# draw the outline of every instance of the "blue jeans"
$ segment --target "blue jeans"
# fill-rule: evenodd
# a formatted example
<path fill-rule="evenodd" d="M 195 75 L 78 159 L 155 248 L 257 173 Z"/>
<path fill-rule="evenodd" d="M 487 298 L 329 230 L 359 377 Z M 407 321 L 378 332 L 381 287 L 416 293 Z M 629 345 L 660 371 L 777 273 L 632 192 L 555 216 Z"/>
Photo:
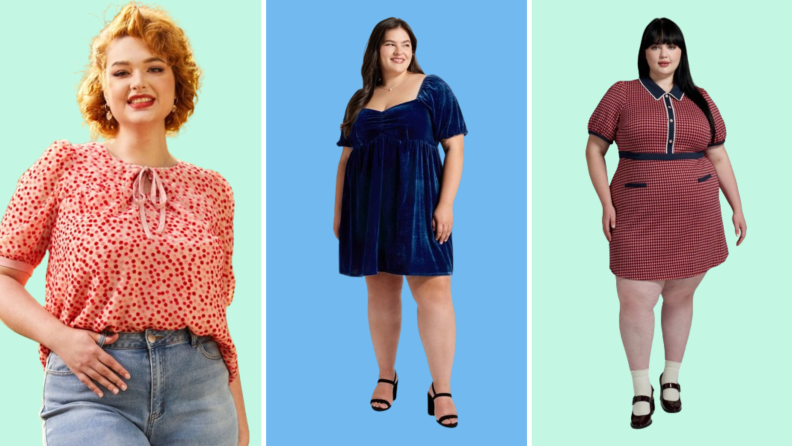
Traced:
<path fill-rule="evenodd" d="M 238 442 L 238 422 L 233 398 L 228 383 L 228 371 L 215 341 L 209 336 L 196 336 L 187 329 L 173 331 L 165 330 L 147 330 L 141 333 L 119 333 L 118 341 L 105 346 L 103 337 L 99 345 L 131 374 L 131 379 L 120 378 L 127 383 L 128 389 L 115 394 L 99 384 L 104 396 L 100 398 L 80 381 L 53 351 L 46 361 L 42 411 L 44 444 L 49 446 L 72 445 L 88 446 L 109 445 L 142 446 L 177 445 L 236 446 Z"/>

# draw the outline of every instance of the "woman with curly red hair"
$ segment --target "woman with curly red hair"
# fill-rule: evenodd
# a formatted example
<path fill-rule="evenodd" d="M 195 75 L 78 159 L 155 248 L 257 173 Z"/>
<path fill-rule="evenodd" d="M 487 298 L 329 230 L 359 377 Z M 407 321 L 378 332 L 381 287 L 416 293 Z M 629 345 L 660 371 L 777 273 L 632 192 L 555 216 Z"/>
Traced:
<path fill-rule="evenodd" d="M 226 308 L 233 299 L 235 280 L 232 266 L 234 199 L 230 184 L 218 173 L 172 157 L 165 138 L 176 134 L 193 112 L 202 71 L 196 64 L 186 35 L 163 10 L 132 3 L 127 4 L 92 42 L 91 59 L 78 91 L 79 106 L 93 136 L 106 141 L 77 144 L 56 140 L 21 178 L 0 225 L 0 319 L 14 331 L 39 343 L 40 360 L 45 371 L 42 417 L 46 445 L 134 444 L 139 445 L 247 445 L 249 438 L 235 349 L 228 330 Z M 23 287 L 48 250 L 50 254 L 47 272 L 45 307 L 41 307 Z"/>

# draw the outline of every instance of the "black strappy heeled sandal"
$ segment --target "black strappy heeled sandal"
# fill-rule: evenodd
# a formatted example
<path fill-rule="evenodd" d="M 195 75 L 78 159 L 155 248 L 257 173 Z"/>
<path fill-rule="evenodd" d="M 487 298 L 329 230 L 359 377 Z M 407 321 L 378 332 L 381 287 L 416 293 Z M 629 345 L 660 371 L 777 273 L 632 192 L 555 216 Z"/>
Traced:
<path fill-rule="evenodd" d="M 668 400 L 664 399 L 662 394 L 663 390 L 669 388 L 673 388 L 681 393 L 681 386 L 677 383 L 667 383 L 663 384 L 662 381 L 663 374 L 661 374 L 659 379 L 661 386 L 661 395 L 660 393 L 661 407 L 668 413 L 677 413 L 681 411 L 681 398 L 675 401 Z"/>
<path fill-rule="evenodd" d="M 435 395 L 433 396 L 429 393 L 427 393 L 428 399 L 428 415 L 434 416 L 435 414 L 434 399 L 441 397 L 452 397 L 451 393 L 437 393 L 434 388 L 433 383 L 432 384 L 432 391 Z M 445 415 L 436 420 L 438 424 L 444 427 L 451 428 L 456 428 L 459 422 L 444 424 L 443 421 L 447 419 L 458 419 L 458 415 L 454 414 Z"/>
<path fill-rule="evenodd" d="M 398 384 L 397 375 L 396 373 L 393 380 L 383 379 L 379 379 L 377 383 L 384 382 L 393 385 L 393 395 L 392 399 L 394 403 L 397 396 L 397 388 Z M 387 410 L 391 407 L 391 403 L 386 400 L 382 399 L 372 399 L 370 403 L 380 403 L 388 405 L 386 408 L 376 407 L 372 405 L 372 409 L 376 411 L 383 411 Z"/>

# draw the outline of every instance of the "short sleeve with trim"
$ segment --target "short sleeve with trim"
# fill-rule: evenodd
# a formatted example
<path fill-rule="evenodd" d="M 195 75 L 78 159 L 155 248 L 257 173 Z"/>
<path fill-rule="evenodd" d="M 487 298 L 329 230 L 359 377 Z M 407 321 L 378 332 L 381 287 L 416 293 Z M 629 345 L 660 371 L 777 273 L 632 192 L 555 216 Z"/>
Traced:
<path fill-rule="evenodd" d="M 721 145 L 725 143 L 726 135 L 726 127 L 718 108 L 705 89 L 698 87 L 699 90 L 707 102 L 712 115 L 715 126 L 715 134 L 714 138 L 708 146 L 709 147 L 713 147 Z"/>
<path fill-rule="evenodd" d="M 592 114 L 588 123 L 588 133 L 596 136 L 611 144 L 614 142 L 618 128 L 619 120 L 626 101 L 626 85 L 625 81 L 618 81 L 611 86 L 605 94 Z"/>
<path fill-rule="evenodd" d="M 19 179 L 14 193 L 0 223 L 0 265 L 22 271 L 31 274 L 44 258 L 49 246 L 50 236 L 58 214 L 58 210 L 63 193 L 63 178 L 67 174 L 71 160 L 72 146 L 64 141 L 57 141 L 50 146 L 39 158 Z"/>

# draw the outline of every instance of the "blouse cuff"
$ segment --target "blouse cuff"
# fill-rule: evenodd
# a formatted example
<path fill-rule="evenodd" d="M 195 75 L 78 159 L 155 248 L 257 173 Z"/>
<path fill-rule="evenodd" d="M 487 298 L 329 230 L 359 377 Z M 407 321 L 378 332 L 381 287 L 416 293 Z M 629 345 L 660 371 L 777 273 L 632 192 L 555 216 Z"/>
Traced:
<path fill-rule="evenodd" d="M 32 275 L 33 271 L 36 270 L 34 266 L 25 262 L 9 259 L 4 257 L 0 257 L 0 266 L 6 267 L 24 272 L 28 274 L 28 275 Z"/>

